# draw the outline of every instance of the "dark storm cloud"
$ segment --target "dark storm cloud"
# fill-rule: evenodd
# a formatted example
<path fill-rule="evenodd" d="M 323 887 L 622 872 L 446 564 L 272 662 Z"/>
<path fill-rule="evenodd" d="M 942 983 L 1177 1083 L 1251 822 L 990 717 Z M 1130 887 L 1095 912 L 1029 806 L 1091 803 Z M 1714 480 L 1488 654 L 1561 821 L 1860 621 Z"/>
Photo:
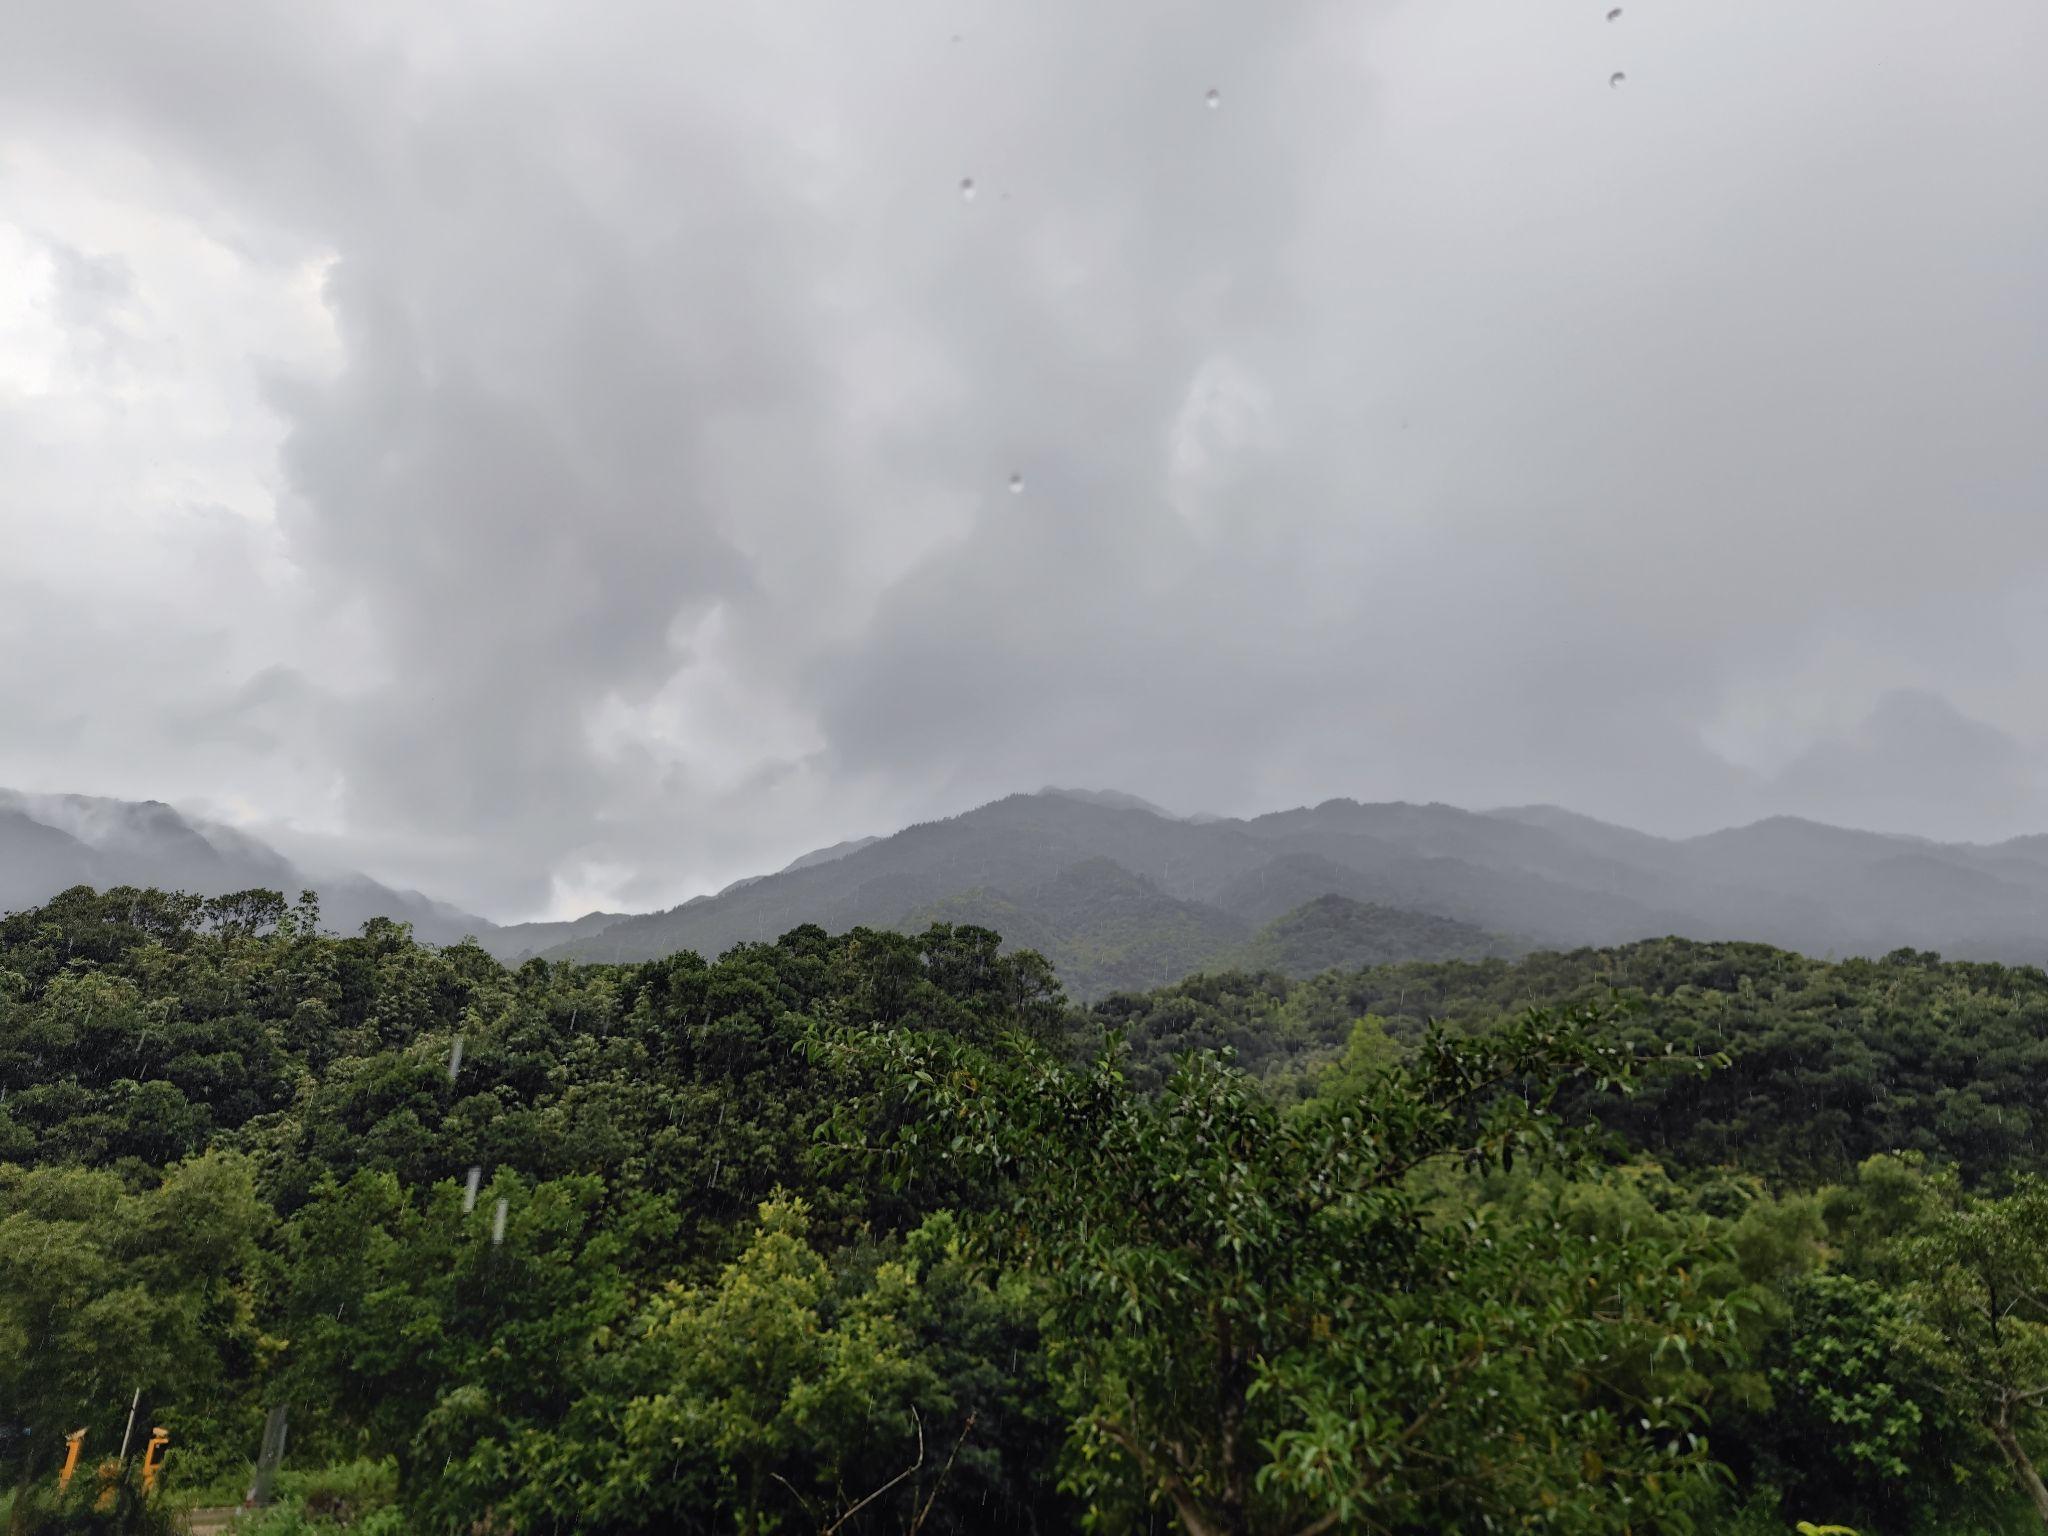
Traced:
<path fill-rule="evenodd" d="M 321 271 L 332 355 L 224 354 L 219 369 L 258 369 L 280 433 L 269 465 L 279 546 L 300 585 L 258 603 L 282 654 L 224 662 L 163 716 L 166 758 L 200 738 L 299 758 L 257 810 L 290 821 L 316 792 L 330 829 L 386 874 L 505 916 L 583 899 L 669 900 L 824 843 L 1048 781 L 1114 784 L 1184 808 L 1244 811 L 1338 794 L 1566 804 L 1660 827 L 1698 827 L 1782 806 L 1927 830 L 2041 819 L 2039 688 L 2048 221 L 2025 146 L 2048 141 L 2048 112 L 2021 61 L 2048 37 L 2025 0 L 1979 6 L 1963 39 L 1903 2 L 1640 15 L 1511 4 L 1060 4 L 641 8 L 18 8 L 0 39 L 0 130 L 11 144 L 70 134 L 147 157 L 136 205 L 171 205 L 274 289 Z M 73 332 L 150 286 L 135 252 L 72 246 L 54 286 Z"/>

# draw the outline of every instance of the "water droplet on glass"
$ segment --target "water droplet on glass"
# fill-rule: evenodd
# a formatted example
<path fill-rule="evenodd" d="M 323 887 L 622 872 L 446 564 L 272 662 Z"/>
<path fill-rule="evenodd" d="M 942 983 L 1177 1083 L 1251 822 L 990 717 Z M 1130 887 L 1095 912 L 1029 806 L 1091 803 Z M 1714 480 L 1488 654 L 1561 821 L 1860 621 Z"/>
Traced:
<path fill-rule="evenodd" d="M 465 1214 L 473 1212 L 480 1187 L 481 1171 L 480 1166 L 472 1166 L 467 1174 L 464 1199 L 462 1209 Z"/>
<path fill-rule="evenodd" d="M 1627 78 L 1625 73 L 1618 71 L 1611 75 L 1609 83 L 1610 89 L 1617 88 L 1624 84 Z"/>
<path fill-rule="evenodd" d="M 1220 107 L 1221 98 L 1219 90 L 1212 88 L 1206 93 L 1205 104 L 1209 109 L 1214 110 Z"/>
<path fill-rule="evenodd" d="M 976 194 L 976 185 L 972 177 L 961 178 L 959 185 L 960 194 L 963 200 L 972 201 Z"/>
<path fill-rule="evenodd" d="M 501 1197 L 497 1200 L 493 1215 L 491 1241 L 494 1246 L 502 1245 L 504 1239 L 509 1202 L 507 1197 Z"/>
<path fill-rule="evenodd" d="M 447 1070 L 449 1082 L 452 1084 L 456 1081 L 462 1062 L 464 1050 L 464 1036 L 458 1033 L 453 1038 Z"/>
<path fill-rule="evenodd" d="M 1621 7 L 1617 6 L 1607 11 L 1606 16 L 1606 20 L 1611 23 L 1621 18 L 1623 11 Z"/>
<path fill-rule="evenodd" d="M 1021 474 L 1012 472 L 1008 482 L 1008 488 L 1012 494 L 1021 494 L 1024 489 L 1024 480 Z"/>

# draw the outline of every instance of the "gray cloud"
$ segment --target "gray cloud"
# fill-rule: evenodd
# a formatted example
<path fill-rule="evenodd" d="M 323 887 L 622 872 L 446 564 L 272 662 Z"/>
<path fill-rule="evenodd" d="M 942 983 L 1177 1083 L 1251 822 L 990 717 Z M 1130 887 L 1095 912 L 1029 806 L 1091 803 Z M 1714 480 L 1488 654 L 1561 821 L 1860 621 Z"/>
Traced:
<path fill-rule="evenodd" d="M 2030 77 L 2048 28 L 2029 0 L 1989 0 L 1960 28 L 1898 0 L 1673 12 L 1413 4 L 831 6 L 468 8 L 18 7 L 0 26 L 0 222 L 36 231 L 51 334 L 87 338 L 120 306 L 128 371 L 163 384 L 155 428 L 116 414 L 107 381 L 36 377 L 3 396 L 26 441 L 133 441 L 126 517 L 162 530 L 158 506 L 235 503 L 218 556 L 185 572 L 154 632 L 112 604 L 92 610 L 104 644 L 64 650 L 94 565 L 47 531 L 20 639 L 54 664 L 0 672 L 0 702 L 34 727 L 0 756 L 0 771 L 43 787 L 194 797 L 361 857 L 375 873 L 505 917 L 588 903 L 669 901 L 828 842 L 1049 781 L 1114 784 L 1182 808 L 1240 812 L 1333 795 L 1562 803 L 1667 830 L 1777 810 L 1978 834 L 2041 826 L 2048 702 L 2038 685 L 2048 548 L 2048 205 L 2032 194 L 2048 108 Z M 0 530 L 41 528 L 84 493 L 55 457 L 0 503 Z M 108 713 L 134 694 L 147 744 L 116 752 Z M 177 407 L 190 379 L 219 381 L 219 408 Z M 147 467 L 172 442 L 193 457 L 175 479 Z"/>
<path fill-rule="evenodd" d="M 1775 779 L 1773 800 L 1787 808 L 1877 829 L 1911 824 L 1921 834 L 1953 840 L 1995 840 L 2041 813 L 2039 765 L 2008 733 L 1965 716 L 1938 695 L 1901 689 L 1884 695 L 1865 719 L 1846 732 L 1821 739 L 1790 763 Z"/>

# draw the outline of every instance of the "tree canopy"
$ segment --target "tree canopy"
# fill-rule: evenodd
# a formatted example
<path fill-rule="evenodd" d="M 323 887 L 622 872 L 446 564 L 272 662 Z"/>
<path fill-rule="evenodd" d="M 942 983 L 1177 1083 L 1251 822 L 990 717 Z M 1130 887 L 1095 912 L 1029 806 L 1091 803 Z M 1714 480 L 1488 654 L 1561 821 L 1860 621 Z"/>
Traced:
<path fill-rule="evenodd" d="M 1042 962 L 976 927 L 823 933 L 634 965 L 500 964 L 473 945 L 421 946 L 396 923 L 326 935 L 314 900 L 81 890 L 0 921 L 0 1440 L 13 1478 L 47 1483 L 69 1428 L 110 1454 L 136 1389 L 174 1429 L 172 1487 L 245 1477 L 269 1407 L 289 1405 L 293 1464 L 379 1463 L 404 1528 L 425 1531 L 1334 1531 L 1783 1532 L 1803 1521 L 1873 1532 L 2042 1529 L 2044 1204 L 2029 1082 L 2044 1049 L 2048 985 L 2038 973 L 1906 955 L 1829 965 L 1750 946 L 1681 944 L 1331 973 L 1306 982 L 1231 974 L 1070 1008 Z"/>

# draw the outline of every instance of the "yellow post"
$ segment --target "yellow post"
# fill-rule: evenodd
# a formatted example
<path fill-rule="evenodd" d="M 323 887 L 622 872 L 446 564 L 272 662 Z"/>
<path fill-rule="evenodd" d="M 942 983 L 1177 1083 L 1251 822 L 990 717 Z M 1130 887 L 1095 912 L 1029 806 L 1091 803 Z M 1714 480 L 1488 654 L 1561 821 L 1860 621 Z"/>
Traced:
<path fill-rule="evenodd" d="M 153 1428 L 151 1438 L 146 1446 L 142 1472 L 142 1486 L 145 1496 L 151 1492 L 170 1438 L 167 1430 L 159 1426 Z"/>
<path fill-rule="evenodd" d="M 81 1454 L 82 1443 L 87 1432 L 85 1428 L 79 1428 L 67 1435 L 67 1452 L 60 1474 L 58 1487 L 60 1492 L 67 1490 L 74 1473 Z"/>

